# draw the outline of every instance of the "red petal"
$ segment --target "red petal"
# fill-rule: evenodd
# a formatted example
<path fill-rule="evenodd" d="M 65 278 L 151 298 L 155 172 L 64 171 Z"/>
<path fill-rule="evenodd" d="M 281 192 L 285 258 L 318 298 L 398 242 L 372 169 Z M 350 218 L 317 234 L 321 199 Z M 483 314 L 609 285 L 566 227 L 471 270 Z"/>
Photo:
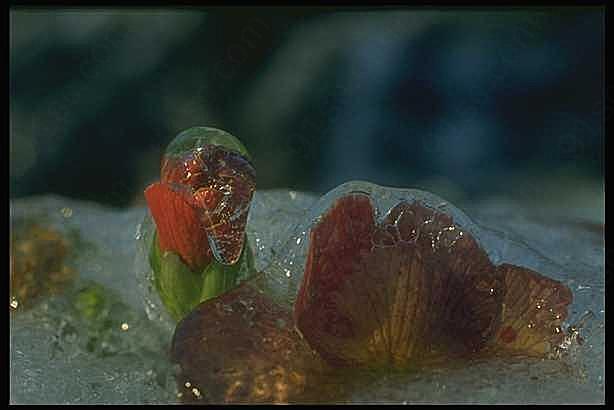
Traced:
<path fill-rule="evenodd" d="M 294 316 L 298 327 L 311 346 L 327 360 L 334 364 L 342 364 L 336 351 L 345 347 L 342 343 L 328 345 L 332 338 L 352 339 L 355 335 L 356 331 L 350 317 L 339 308 L 337 296 L 345 282 L 349 281 L 354 271 L 354 267 L 361 254 L 369 252 L 375 230 L 374 211 L 368 196 L 361 194 L 354 194 L 340 198 L 335 205 L 310 232 L 310 249 L 307 261 L 302 285 L 299 291 L 295 305 Z"/>
<path fill-rule="evenodd" d="M 145 190 L 145 197 L 157 228 L 158 243 L 162 251 L 172 251 L 178 254 L 187 265 L 194 271 L 200 271 L 209 264 L 212 258 L 210 249 L 208 245 L 206 232 L 201 225 L 198 211 L 185 200 L 185 194 L 175 190 L 165 183 L 154 183 Z"/>

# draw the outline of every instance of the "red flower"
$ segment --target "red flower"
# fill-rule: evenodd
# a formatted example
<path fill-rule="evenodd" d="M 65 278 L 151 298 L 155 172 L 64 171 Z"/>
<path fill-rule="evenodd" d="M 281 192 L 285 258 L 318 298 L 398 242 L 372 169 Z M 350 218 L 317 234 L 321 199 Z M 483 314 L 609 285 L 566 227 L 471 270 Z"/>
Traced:
<path fill-rule="evenodd" d="M 255 170 L 248 160 L 236 152 L 228 150 L 221 146 L 208 144 L 178 156 L 168 156 L 163 159 L 160 182 L 150 185 L 145 191 L 145 196 L 157 228 L 159 246 L 162 251 L 172 251 L 178 254 L 193 271 L 200 271 L 211 262 L 212 256 L 222 264 L 234 264 L 239 260 L 243 247 L 248 211 L 255 187 Z"/>

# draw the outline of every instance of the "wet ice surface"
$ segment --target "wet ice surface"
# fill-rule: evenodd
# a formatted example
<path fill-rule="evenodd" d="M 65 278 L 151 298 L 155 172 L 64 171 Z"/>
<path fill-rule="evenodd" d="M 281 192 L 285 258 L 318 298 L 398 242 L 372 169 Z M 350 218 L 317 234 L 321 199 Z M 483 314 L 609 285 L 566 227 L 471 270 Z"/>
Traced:
<path fill-rule="evenodd" d="M 254 246 L 256 257 L 256 270 L 264 270 L 271 262 L 273 257 L 279 257 L 279 251 L 283 249 L 285 242 L 305 216 L 310 207 L 317 201 L 317 196 L 300 192 L 283 190 L 271 190 L 269 191 L 257 191 L 250 209 L 247 232 L 250 243 Z"/>
<path fill-rule="evenodd" d="M 76 268 L 79 277 L 62 294 L 42 300 L 29 310 L 12 312 L 10 327 L 10 399 L 12 403 L 149 403 L 172 402 L 174 398 L 173 370 L 165 359 L 170 336 L 168 332 L 146 318 L 134 271 L 135 243 L 135 227 L 142 218 L 144 210 L 115 211 L 92 204 L 55 197 L 37 197 L 11 202 L 11 218 L 33 218 L 68 235 L 72 232 L 78 232 L 77 244 L 73 242 L 69 264 Z M 97 285 L 109 314 L 89 321 L 75 309 L 77 291 Z"/>
<path fill-rule="evenodd" d="M 462 369 L 452 370 L 443 369 L 426 371 L 419 374 L 382 376 L 370 383 L 368 389 L 362 390 L 358 389 L 351 399 L 355 402 L 364 403 L 383 403 L 408 404 L 419 403 L 464 404 L 509 404 L 598 403 L 604 400 L 603 390 L 581 380 L 562 363 L 550 361 L 538 361 L 534 359 L 511 360 L 489 359 L 491 360 L 466 364 Z"/>
<path fill-rule="evenodd" d="M 32 312 L 27 312 L 13 319 L 11 326 L 10 373 L 10 403 L 25 404 L 125 403 L 130 404 L 170 402 L 174 401 L 174 381 L 171 370 L 162 360 L 166 349 L 161 346 L 144 346 L 143 336 L 150 341 L 163 340 L 158 333 L 149 328 L 148 324 L 129 321 L 130 329 L 123 332 L 119 326 L 111 331 L 127 333 L 117 351 L 105 355 L 89 352 L 83 343 L 93 334 L 77 328 L 68 332 L 62 331 L 78 322 L 69 318 L 59 319 L 60 311 L 50 311 L 45 319 L 33 317 Z M 35 309 L 41 314 L 41 305 Z"/>
<path fill-rule="evenodd" d="M 57 197 L 38 197 L 11 201 L 11 217 L 37 216 L 63 232 L 78 230 L 82 244 L 72 262 L 79 274 L 75 288 L 93 281 L 106 288 L 115 307 L 114 322 L 97 340 L 107 341 L 107 350 L 85 348 L 92 332 L 70 307 L 71 292 L 43 300 L 30 310 L 11 314 L 10 401 L 14 403 L 175 403 L 174 371 L 167 359 L 172 324 L 146 286 L 146 263 L 139 251 L 151 227 L 141 225 L 147 213 L 142 207 L 119 211 Z M 568 322 L 578 321 L 587 309 L 595 315 L 583 330 L 587 340 L 563 361 L 519 360 L 493 360 L 465 364 L 457 368 L 435 370 L 418 374 L 400 374 L 381 376 L 359 385 L 348 400 L 360 402 L 419 403 L 599 403 L 604 401 L 604 253 L 603 236 L 595 226 L 573 220 L 553 219 L 504 203 L 473 205 L 467 212 L 479 227 L 479 238 L 496 264 L 505 261 L 535 269 L 568 285 L 575 292 Z M 256 192 L 248 220 L 248 240 L 255 253 L 257 270 L 270 270 L 270 277 L 280 279 L 271 283 L 273 293 L 289 302 L 302 272 L 300 250 L 308 230 L 304 221 L 319 213 L 316 195 L 279 190 Z M 120 326 L 125 322 L 130 326 L 126 332 Z"/>
<path fill-rule="evenodd" d="M 473 220 L 479 224 L 484 234 L 482 240 L 498 243 L 494 259 L 530 267 L 564 283 L 572 290 L 574 299 L 569 309 L 569 316 L 566 322 L 570 324 L 584 323 L 582 333 L 585 339 L 583 345 L 575 347 L 565 362 L 573 368 L 573 377 L 562 377 L 564 372 L 554 372 L 547 380 L 548 385 L 542 387 L 536 382 L 532 388 L 540 392 L 535 402 L 548 402 L 548 391 L 553 402 L 604 402 L 605 364 L 605 254 L 603 214 L 592 218 L 570 218 L 556 211 L 546 212 L 534 209 L 523 209 L 521 204 L 502 203 L 492 201 L 469 209 Z M 505 377 L 508 383 L 515 378 Z M 527 247 L 533 251 L 527 253 Z M 526 390 L 531 390 L 530 383 Z"/>

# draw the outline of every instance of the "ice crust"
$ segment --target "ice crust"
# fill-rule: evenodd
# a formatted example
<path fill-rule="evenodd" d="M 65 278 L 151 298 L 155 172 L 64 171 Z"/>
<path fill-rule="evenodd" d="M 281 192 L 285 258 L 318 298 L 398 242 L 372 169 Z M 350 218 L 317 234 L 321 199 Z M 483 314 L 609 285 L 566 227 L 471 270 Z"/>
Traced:
<path fill-rule="evenodd" d="M 401 199 L 412 198 L 452 215 L 457 224 L 475 235 L 495 263 L 508 262 L 532 268 L 568 285 L 574 293 L 568 324 L 576 323 L 590 311 L 591 317 L 580 332 L 586 339 L 583 345 L 572 344 L 564 360 L 493 360 L 466 364 L 457 368 L 435 370 L 418 374 L 392 374 L 356 380 L 356 387 L 347 401 L 367 403 L 604 403 L 605 345 L 604 243 L 602 234 L 572 220 L 552 219 L 508 203 L 467 205 L 471 218 L 439 197 L 422 191 L 385 188 L 362 182 L 353 182 L 341 186 L 321 198 L 315 195 L 285 190 L 257 191 L 252 202 L 247 227 L 248 242 L 254 252 L 257 270 L 265 272 L 271 295 L 289 307 L 293 301 L 302 273 L 310 228 L 334 200 L 345 193 L 357 190 L 371 194 L 378 209 L 384 212 Z M 168 348 L 174 326 L 148 282 L 149 269 L 146 254 L 153 227 L 145 207 L 117 210 L 54 196 L 44 196 L 11 201 L 11 218 L 36 217 L 64 233 L 78 232 L 79 243 L 70 262 L 79 274 L 75 287 L 92 282 L 101 284 L 120 308 L 116 323 L 129 322 L 129 331 L 114 327 L 112 354 L 104 355 L 84 349 L 83 338 L 92 337 L 67 306 L 71 291 L 42 301 L 27 311 L 12 313 L 10 327 L 10 403 L 172 403 L 177 402 L 173 368 L 168 361 Z M 77 329 L 71 333 L 60 331 L 67 328 Z"/>

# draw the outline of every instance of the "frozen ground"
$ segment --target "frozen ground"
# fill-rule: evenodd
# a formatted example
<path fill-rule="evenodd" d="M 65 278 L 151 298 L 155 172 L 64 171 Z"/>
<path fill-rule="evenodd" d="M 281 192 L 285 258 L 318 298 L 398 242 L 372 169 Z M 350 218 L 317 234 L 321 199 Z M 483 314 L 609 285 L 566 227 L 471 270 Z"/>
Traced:
<path fill-rule="evenodd" d="M 80 276 L 63 294 L 42 300 L 30 310 L 12 312 L 10 326 L 10 403 L 167 403 L 176 401 L 173 371 L 166 357 L 173 326 L 161 310 L 155 295 L 146 286 L 147 268 L 143 251 L 150 233 L 144 208 L 113 210 L 94 204 L 47 196 L 11 201 L 11 218 L 31 217 L 41 220 L 65 233 L 78 232 L 78 242 L 70 261 Z M 605 320 L 603 220 L 579 220 L 503 202 L 491 201 L 462 207 L 479 228 L 480 239 L 494 260 L 511 262 L 536 269 L 567 284 L 575 293 L 568 324 L 576 323 L 584 317 L 589 317 L 581 331 L 586 340 L 582 346 L 573 345 L 567 357 L 559 361 L 504 360 L 469 363 L 458 368 L 410 375 L 390 375 L 360 382 L 350 400 L 358 402 L 416 403 L 599 403 L 604 401 L 605 364 L 604 357 L 605 339 L 603 328 Z M 308 210 L 319 198 L 307 194 L 282 190 L 256 192 L 248 223 L 248 237 L 257 257 L 257 269 L 270 270 L 271 275 L 289 275 L 295 282 L 300 276 L 301 255 L 291 254 L 298 252 L 305 220 L 316 211 Z M 95 283 L 101 285 L 107 314 L 104 325 L 93 324 L 75 308 L 75 294 Z"/>

